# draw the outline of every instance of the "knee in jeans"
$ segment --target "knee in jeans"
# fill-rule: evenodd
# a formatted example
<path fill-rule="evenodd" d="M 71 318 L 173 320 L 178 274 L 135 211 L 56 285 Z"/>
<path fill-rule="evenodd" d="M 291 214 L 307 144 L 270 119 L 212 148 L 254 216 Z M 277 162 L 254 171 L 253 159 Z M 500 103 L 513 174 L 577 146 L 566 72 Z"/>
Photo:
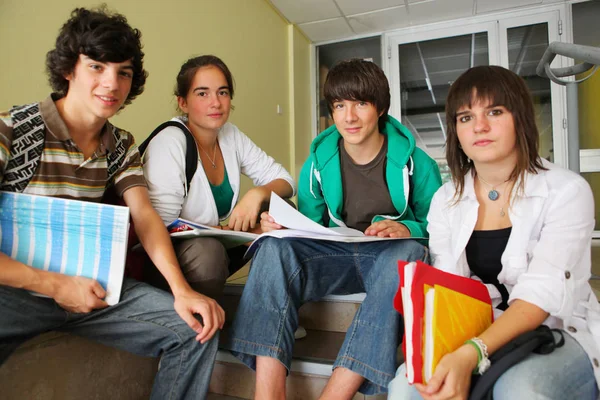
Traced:
<path fill-rule="evenodd" d="M 281 259 L 285 258 L 285 254 L 289 254 L 293 251 L 289 240 L 281 239 L 271 237 L 267 237 L 263 239 L 263 240 L 253 259 L 254 260 L 261 260 L 260 263 L 261 265 L 272 264 L 263 262 L 266 260 Z"/>
<path fill-rule="evenodd" d="M 429 261 L 428 252 L 428 248 L 422 244 L 415 240 L 403 240 L 401 244 L 403 246 L 400 248 L 401 254 L 401 260 L 406 261 L 420 261 L 427 262 Z"/>

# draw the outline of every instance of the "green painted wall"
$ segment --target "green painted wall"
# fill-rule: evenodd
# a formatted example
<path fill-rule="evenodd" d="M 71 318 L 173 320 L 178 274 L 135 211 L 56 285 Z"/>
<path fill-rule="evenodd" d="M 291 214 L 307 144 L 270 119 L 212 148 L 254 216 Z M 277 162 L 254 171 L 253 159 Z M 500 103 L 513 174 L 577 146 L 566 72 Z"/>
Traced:
<path fill-rule="evenodd" d="M 579 123 L 580 139 L 580 149 L 600 149 L 600 74 L 598 71 L 589 79 L 578 86 Z M 600 230 L 600 172 L 582 174 L 590 184 L 594 193 L 595 199 L 595 210 L 596 230 Z M 600 46 L 599 42 L 596 46 Z"/>
<path fill-rule="evenodd" d="M 111 121 L 117 125 L 132 132 L 139 142 L 156 126 L 176 114 L 173 92 L 176 75 L 182 63 L 191 56 L 203 54 L 215 54 L 226 62 L 233 74 L 236 87 L 235 108 L 229 120 L 235 124 L 263 149 L 287 168 L 292 170 L 295 143 L 291 127 L 297 127 L 300 133 L 311 120 L 308 76 L 309 72 L 309 42 L 298 32 L 290 41 L 291 25 L 278 14 L 266 0 L 174 0 L 168 1 L 108 0 L 107 4 L 109 8 L 125 15 L 132 26 L 141 30 L 145 54 L 145 67 L 150 73 L 144 93 Z M 50 91 L 45 73 L 45 54 L 52 48 L 59 29 L 76 6 L 93 7 L 97 2 L 85 0 L 0 0 L 0 36 L 3 40 L 0 81 L 0 109 L 5 110 L 14 105 L 37 101 L 46 97 Z M 294 98 L 295 112 L 291 114 L 290 95 L 296 85 L 306 85 L 295 89 L 298 96 Z M 277 115 L 277 105 L 281 106 L 284 112 Z"/>

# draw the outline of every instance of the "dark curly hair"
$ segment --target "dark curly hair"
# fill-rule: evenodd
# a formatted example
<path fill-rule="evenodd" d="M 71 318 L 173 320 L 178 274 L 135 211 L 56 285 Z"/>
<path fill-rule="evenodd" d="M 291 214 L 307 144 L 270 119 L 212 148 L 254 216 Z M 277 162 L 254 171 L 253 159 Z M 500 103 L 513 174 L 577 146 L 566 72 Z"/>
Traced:
<path fill-rule="evenodd" d="M 65 77 L 73 72 L 81 53 L 96 61 L 118 63 L 131 60 L 133 65 L 133 75 L 131 89 L 123 106 L 131 103 L 144 89 L 144 85 L 148 74 L 143 68 L 143 56 L 140 31 L 131 27 L 127 22 L 126 17 L 120 14 L 109 12 L 106 5 L 102 5 L 98 8 L 90 10 L 83 8 L 77 8 L 72 11 L 70 19 L 63 25 L 57 38 L 55 48 L 47 53 L 46 60 L 46 69 L 49 76 L 49 82 L 52 88 L 60 97 L 64 97 L 68 92 L 69 82 Z"/>

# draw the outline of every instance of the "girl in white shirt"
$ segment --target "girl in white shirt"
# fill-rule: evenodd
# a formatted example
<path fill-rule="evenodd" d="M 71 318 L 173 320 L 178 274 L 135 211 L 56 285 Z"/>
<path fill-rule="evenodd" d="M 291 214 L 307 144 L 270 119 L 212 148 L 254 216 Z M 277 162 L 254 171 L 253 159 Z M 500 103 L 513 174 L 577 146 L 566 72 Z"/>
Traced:
<path fill-rule="evenodd" d="M 600 358 L 597 342 L 600 335 L 598 302 L 588 283 L 591 273 L 591 237 L 594 226 L 594 201 L 589 185 L 581 176 L 539 158 L 538 149 L 539 138 L 531 96 L 524 81 L 511 71 L 497 66 L 482 66 L 469 69 L 452 84 L 446 103 L 447 134 L 446 156 L 453 178 L 434 195 L 428 216 L 431 254 L 434 266 L 445 271 L 483 281 L 488 288 L 498 317 L 492 325 L 477 338 L 442 358 L 427 385 L 408 385 L 402 365 L 390 385 L 390 399 L 415 399 L 438 400 L 467 398 L 472 374 L 485 370 L 485 363 L 477 360 L 486 354 L 490 355 L 512 339 L 543 324 L 564 330 L 565 344 L 547 355 L 532 354 L 505 372 L 494 385 L 493 399 L 597 399 Z"/>
<path fill-rule="evenodd" d="M 186 141 L 182 129 L 168 126 L 152 139 L 144 155 L 144 174 L 148 184 L 151 201 L 166 225 L 179 218 L 226 229 L 255 232 L 261 228 L 257 223 L 261 208 L 269 201 L 271 190 L 285 199 L 294 195 L 295 182 L 289 173 L 258 147 L 234 125 L 228 122 L 234 90 L 232 75 L 225 63 L 216 56 L 204 55 L 187 60 L 182 66 L 178 75 L 175 93 L 182 116 L 172 119 L 188 128 L 195 140 L 198 154 L 198 167 L 188 188 L 185 175 Z M 211 238 L 196 238 L 174 242 L 176 253 L 185 276 L 195 290 L 213 297 L 221 293 L 227 277 L 239 267 L 244 249 L 234 249 L 228 253 L 220 242 Z M 241 173 L 252 179 L 255 186 L 239 199 Z M 226 225 L 220 224 L 228 217 L 230 222 Z"/>

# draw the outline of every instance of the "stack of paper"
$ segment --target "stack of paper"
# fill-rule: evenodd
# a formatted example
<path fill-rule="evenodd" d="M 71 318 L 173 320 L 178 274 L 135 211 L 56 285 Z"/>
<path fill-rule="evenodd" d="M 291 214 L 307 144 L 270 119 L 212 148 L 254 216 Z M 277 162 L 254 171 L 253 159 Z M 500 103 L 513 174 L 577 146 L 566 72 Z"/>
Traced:
<path fill-rule="evenodd" d="M 404 316 L 405 334 L 403 345 L 405 357 L 407 378 L 410 383 L 426 383 L 431 377 L 438 363 L 444 355 L 457 349 L 467 340 L 479 335 L 489 327 L 493 321 L 493 310 L 488 290 L 480 281 L 447 273 L 421 262 L 409 262 L 399 261 L 400 287 L 394 301 L 394 307 Z"/>
<path fill-rule="evenodd" d="M 118 303 L 122 284 L 127 246 L 129 219 L 129 209 L 126 207 L 48 197 L 5 192 L 0 192 L 0 251 L 10 257 L 35 268 L 75 276 L 82 276 L 97 280 L 107 292 L 106 300 L 109 305 Z"/>

